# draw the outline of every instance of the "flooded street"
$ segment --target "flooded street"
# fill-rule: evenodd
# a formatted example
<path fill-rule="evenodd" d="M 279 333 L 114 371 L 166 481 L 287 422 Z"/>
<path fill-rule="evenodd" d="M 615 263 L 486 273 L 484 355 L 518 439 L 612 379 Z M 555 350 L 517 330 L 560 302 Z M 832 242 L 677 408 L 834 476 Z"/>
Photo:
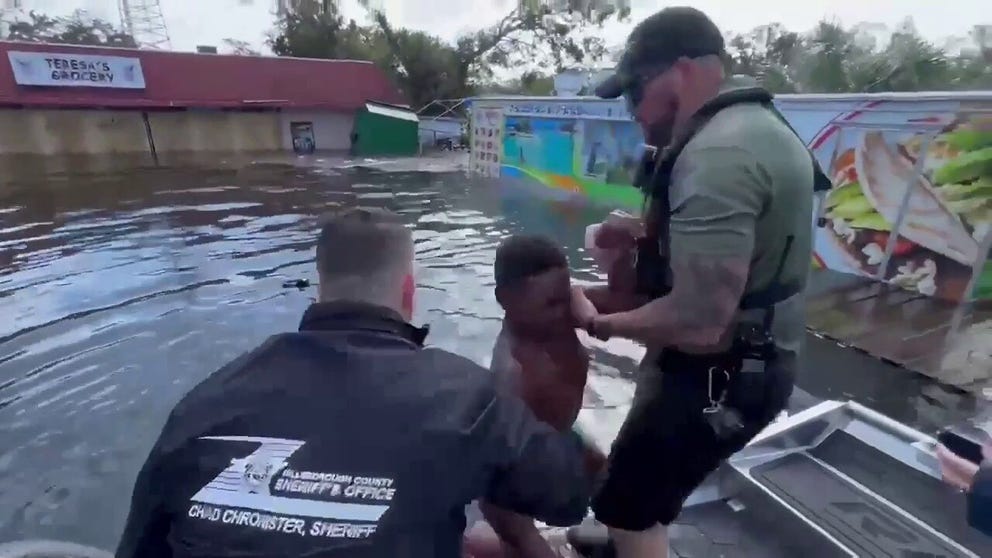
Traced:
<path fill-rule="evenodd" d="M 256 165 L 237 170 L 150 169 L 82 175 L 54 174 L 0 184 L 0 540 L 50 537 L 112 549 L 123 525 L 133 479 L 173 405 L 190 388 L 220 366 L 278 331 L 293 330 L 316 289 L 283 286 L 300 278 L 315 283 L 313 243 L 319 214 L 343 205 L 381 206 L 397 211 L 416 230 L 418 298 L 416 322 L 432 325 L 429 342 L 487 365 L 501 314 L 492 292 L 492 264 L 497 243 L 507 234 L 524 232 L 549 234 L 565 245 L 577 280 L 600 281 L 581 245 L 585 226 L 604 217 L 608 209 L 583 206 L 573 201 L 535 199 L 523 191 L 454 173 L 384 172 L 361 169 L 300 168 L 278 165 Z M 827 341 L 811 338 L 800 385 L 816 397 L 853 398 L 927 431 L 973 412 L 974 402 L 961 394 Z M 641 351 L 631 343 L 594 344 L 594 374 L 587 404 L 594 405 L 629 394 L 628 378 Z"/>

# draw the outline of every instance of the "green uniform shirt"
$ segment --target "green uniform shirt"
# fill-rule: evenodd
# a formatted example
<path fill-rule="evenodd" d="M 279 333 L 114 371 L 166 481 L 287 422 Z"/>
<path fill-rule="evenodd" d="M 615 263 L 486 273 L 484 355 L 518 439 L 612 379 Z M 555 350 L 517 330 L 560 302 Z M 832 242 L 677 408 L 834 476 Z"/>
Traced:
<path fill-rule="evenodd" d="M 721 110 L 698 131 L 679 156 L 673 168 L 670 196 L 672 214 L 670 224 L 670 248 L 673 259 L 682 254 L 710 255 L 719 257 L 748 255 L 751 262 L 746 293 L 761 291 L 770 285 L 783 253 L 788 235 L 794 238 L 779 283 L 806 285 L 811 259 L 813 172 L 810 156 L 803 142 L 767 108 L 755 103 L 740 103 Z M 805 331 L 804 296 L 800 294 L 776 305 L 773 333 L 780 349 L 798 355 Z M 723 90 L 754 86 L 755 82 L 749 78 L 734 77 L 727 80 Z"/>

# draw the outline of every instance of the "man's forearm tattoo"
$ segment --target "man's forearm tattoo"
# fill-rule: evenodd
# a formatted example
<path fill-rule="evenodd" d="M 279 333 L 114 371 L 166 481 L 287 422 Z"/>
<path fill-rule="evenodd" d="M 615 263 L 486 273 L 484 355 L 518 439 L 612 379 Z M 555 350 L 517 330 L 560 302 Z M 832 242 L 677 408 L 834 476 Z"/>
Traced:
<path fill-rule="evenodd" d="M 674 321 L 685 336 L 692 338 L 690 342 L 705 344 L 717 343 L 727 330 L 736 315 L 748 278 L 749 262 L 747 258 L 735 257 L 719 257 L 690 254 L 674 255 L 671 261 L 673 280 L 673 289 L 670 296 Z"/>

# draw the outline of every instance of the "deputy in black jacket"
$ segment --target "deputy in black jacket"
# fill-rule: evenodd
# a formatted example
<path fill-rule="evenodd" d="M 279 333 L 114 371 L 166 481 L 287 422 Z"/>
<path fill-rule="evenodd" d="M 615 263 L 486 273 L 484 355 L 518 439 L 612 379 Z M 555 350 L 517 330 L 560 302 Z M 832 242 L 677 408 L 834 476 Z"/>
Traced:
<path fill-rule="evenodd" d="M 340 213 L 323 226 L 317 243 L 320 301 L 306 310 L 297 333 L 277 334 L 256 349 L 223 367 L 194 389 L 175 407 L 136 481 L 129 517 L 116 556 L 122 558 L 265 556 L 296 557 L 459 557 L 467 503 L 479 498 L 556 526 L 574 524 L 585 515 L 591 483 L 583 468 L 583 441 L 573 433 L 562 435 L 537 420 L 520 400 L 498 392 L 492 374 L 470 361 L 442 350 L 422 348 L 426 331 L 410 325 L 414 293 L 412 236 L 397 217 L 387 212 L 359 209 Z"/>
<path fill-rule="evenodd" d="M 937 453 L 943 478 L 949 484 L 967 493 L 967 519 L 970 526 L 988 536 L 992 536 L 992 440 L 983 447 L 983 460 L 981 464 L 977 465 L 966 459 L 955 454 L 943 446 L 938 446 Z"/>

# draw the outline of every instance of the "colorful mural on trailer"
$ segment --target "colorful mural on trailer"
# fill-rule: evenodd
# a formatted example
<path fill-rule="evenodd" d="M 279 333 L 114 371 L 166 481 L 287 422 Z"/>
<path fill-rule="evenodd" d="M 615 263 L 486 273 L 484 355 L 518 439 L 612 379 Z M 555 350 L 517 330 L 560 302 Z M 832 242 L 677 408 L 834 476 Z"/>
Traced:
<path fill-rule="evenodd" d="M 992 262 L 988 262 L 992 227 L 992 96 L 909 96 L 780 96 L 777 105 L 835 182 L 812 217 L 823 225 L 816 230 L 814 265 L 883 279 L 920 293 L 950 300 L 992 299 Z M 578 193 L 594 202 L 629 209 L 640 209 L 642 197 L 630 184 L 643 148 L 640 130 L 617 101 L 518 99 L 487 99 L 487 111 L 499 110 L 504 123 L 499 176 L 526 178 L 543 185 Z"/>
<path fill-rule="evenodd" d="M 632 208 L 640 207 L 642 199 L 638 191 L 631 187 L 634 172 L 641 155 L 642 139 L 638 127 L 631 120 L 601 119 L 546 118 L 507 113 L 503 146 L 503 159 L 500 171 L 502 177 L 529 177 L 542 184 L 584 195 L 594 202 Z"/>
<path fill-rule="evenodd" d="M 473 111 L 469 129 L 470 144 L 470 169 L 476 174 L 488 177 L 495 177 L 500 175 L 500 167 L 502 162 L 504 123 L 503 111 L 501 106 L 488 106 L 484 104 L 478 104 Z"/>

